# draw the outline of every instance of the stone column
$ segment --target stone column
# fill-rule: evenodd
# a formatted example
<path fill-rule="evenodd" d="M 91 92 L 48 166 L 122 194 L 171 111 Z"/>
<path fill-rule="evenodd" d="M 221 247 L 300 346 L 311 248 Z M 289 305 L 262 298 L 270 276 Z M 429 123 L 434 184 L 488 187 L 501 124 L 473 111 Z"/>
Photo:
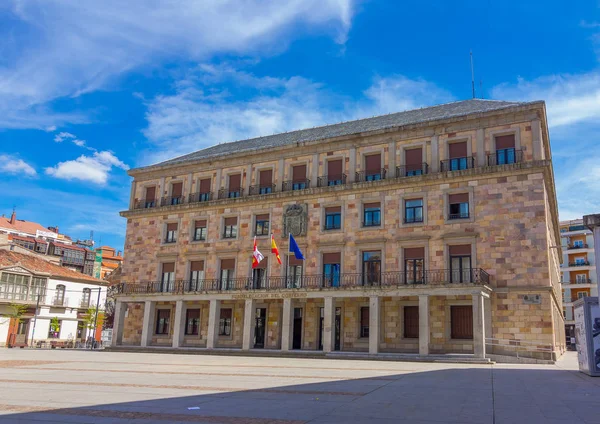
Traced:
<path fill-rule="evenodd" d="M 393 141 L 388 144 L 388 167 L 389 165 L 388 175 L 392 175 L 395 176 L 396 174 L 396 142 Z"/>
<path fill-rule="evenodd" d="M 153 324 L 154 306 L 155 302 L 149 301 L 145 301 L 142 327 L 141 344 L 142 347 L 146 347 L 150 344 L 153 332 Z"/>
<path fill-rule="evenodd" d="M 541 131 L 541 120 L 534 120 L 531 124 L 533 155 L 533 160 L 541 160 L 545 158 L 545 153 L 544 155 L 543 147 Z"/>
<path fill-rule="evenodd" d="M 332 352 L 335 347 L 335 299 L 332 297 L 324 297 L 324 318 L 323 341 L 323 351 L 326 353 Z"/>
<path fill-rule="evenodd" d="M 243 188 L 244 190 L 244 194 L 247 195 L 249 194 L 249 188 L 252 183 L 252 165 L 247 165 L 246 170 L 246 177 L 245 182 Z"/>
<path fill-rule="evenodd" d="M 122 342 L 123 333 L 124 327 L 124 319 L 126 310 L 128 305 L 125 303 L 117 299 L 115 304 L 115 308 L 113 324 L 112 338 L 111 342 L 111 346 L 119 346 Z"/>
<path fill-rule="evenodd" d="M 485 144 L 484 129 L 477 129 L 476 134 L 476 146 L 477 150 L 476 154 L 478 166 L 487 166 L 486 159 L 485 148 Z"/>
<path fill-rule="evenodd" d="M 293 316 L 292 298 L 284 298 L 283 301 L 282 333 L 281 340 L 282 340 L 281 347 L 282 351 L 290 351 L 293 347 L 293 325 L 294 321 Z"/>
<path fill-rule="evenodd" d="M 431 158 L 430 169 L 432 173 L 440 172 L 439 171 L 440 160 L 439 155 L 439 139 L 438 135 L 434 135 L 431 140 Z"/>
<path fill-rule="evenodd" d="M 380 312 L 381 298 L 378 296 L 372 296 L 369 300 L 369 354 L 375 354 L 379 353 L 380 327 L 381 322 L 380 318 L 381 314 Z"/>
<path fill-rule="evenodd" d="M 485 318 L 484 313 L 485 309 L 484 304 L 484 296 L 480 293 L 474 293 L 472 296 L 473 320 L 473 344 L 474 356 L 477 358 L 485 358 Z"/>
<path fill-rule="evenodd" d="M 135 201 L 136 187 L 137 184 L 135 180 L 134 180 L 131 185 L 129 208 L 130 209 L 134 209 L 135 205 Z"/>
<path fill-rule="evenodd" d="M 600 297 L 600 214 L 595 214 L 591 215 L 587 215 L 583 217 L 583 224 L 593 232 L 594 246 L 595 263 L 596 269 L 596 282 L 598 290 L 598 294 Z"/>
<path fill-rule="evenodd" d="M 172 347 L 177 348 L 182 347 L 183 343 L 185 329 L 185 325 L 186 309 L 183 300 L 177 300 L 175 308 L 174 327 L 172 341 Z"/>
<path fill-rule="evenodd" d="M 429 319 L 429 295 L 419 295 L 419 307 L 418 311 L 419 319 L 419 355 L 428 355 L 429 353 L 430 332 Z"/>
<path fill-rule="evenodd" d="M 160 206 L 162 202 L 162 199 L 165 195 L 164 190 L 165 192 L 165 177 L 162 177 L 159 182 L 159 190 L 158 199 L 156 199 L 157 205 L 158 206 Z"/>
<path fill-rule="evenodd" d="M 491 314 L 492 312 L 491 299 L 489 296 L 485 297 L 484 298 L 484 317 L 485 323 L 484 327 L 485 331 L 485 338 L 491 338 L 493 337 L 492 332 L 492 319 Z"/>
<path fill-rule="evenodd" d="M 219 327 L 220 313 L 220 300 L 216 299 L 211 299 L 209 307 L 209 320 L 208 324 L 207 345 L 207 349 L 213 349 L 216 347 L 217 343 Z"/>
<path fill-rule="evenodd" d="M 319 174 L 319 155 L 318 153 L 313 155 L 312 162 L 310 181 L 310 187 L 317 187 L 318 178 Z"/>
<path fill-rule="evenodd" d="M 351 183 L 355 181 L 355 174 L 357 170 L 356 167 L 356 149 L 354 148 L 350 148 L 349 151 L 349 160 L 347 172 L 347 182 Z"/>
<path fill-rule="evenodd" d="M 186 191 L 183 192 L 185 197 L 186 197 L 185 200 L 186 204 L 188 202 L 191 194 L 193 194 L 193 174 L 191 173 L 189 173 L 187 179 L 187 186 Z"/>
<path fill-rule="evenodd" d="M 256 301 L 253 299 L 246 299 L 245 302 L 244 314 L 243 331 L 243 337 L 242 350 L 250 350 L 253 346 L 254 335 L 255 329 L 255 321 L 254 317 L 255 313 L 255 305 Z"/>
<path fill-rule="evenodd" d="M 284 159 L 280 159 L 278 162 L 278 167 L 277 172 L 276 181 L 273 183 L 277 185 L 275 191 L 279 191 L 282 189 L 282 185 L 285 178 L 285 166 Z"/>
<path fill-rule="evenodd" d="M 218 195 L 221 188 L 222 178 L 222 168 L 221 170 L 220 168 L 216 170 L 216 174 L 215 178 L 213 198 L 216 199 L 218 198 Z"/>

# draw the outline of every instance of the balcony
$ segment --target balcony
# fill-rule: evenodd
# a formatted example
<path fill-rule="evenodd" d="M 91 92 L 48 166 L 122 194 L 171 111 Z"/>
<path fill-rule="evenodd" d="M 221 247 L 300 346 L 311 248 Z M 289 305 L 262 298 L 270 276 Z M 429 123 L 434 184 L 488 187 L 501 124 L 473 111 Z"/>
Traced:
<path fill-rule="evenodd" d="M 218 199 L 226 199 L 239 198 L 243 197 L 244 193 L 243 189 L 242 188 L 232 189 L 228 189 L 224 188 L 219 190 L 218 195 Z"/>
<path fill-rule="evenodd" d="M 88 299 L 82 299 L 80 302 L 80 308 L 89 308 L 90 306 L 90 300 Z"/>
<path fill-rule="evenodd" d="M 469 219 L 469 216 L 470 218 L 469 212 L 461 212 L 463 213 L 449 214 L 448 216 L 448 220 L 452 220 Z"/>
<path fill-rule="evenodd" d="M 182 204 L 184 203 L 185 197 L 183 196 L 166 196 L 168 197 L 163 197 L 161 200 L 161 206 L 172 206 Z"/>
<path fill-rule="evenodd" d="M 157 203 L 155 199 L 143 199 L 135 202 L 134 207 L 134 209 L 140 209 L 153 208 L 157 206 Z"/>
<path fill-rule="evenodd" d="M 269 185 L 254 185 L 249 187 L 249 195 L 261 195 L 274 193 L 276 190 L 276 186 L 275 184 L 271 184 Z"/>
<path fill-rule="evenodd" d="M 347 289 L 364 287 L 373 288 L 384 288 L 411 287 L 429 284 L 481 284 L 488 285 L 490 280 L 487 272 L 477 267 L 460 271 L 447 269 L 424 271 L 416 274 L 401 272 L 386 272 L 378 274 L 344 273 L 336 275 L 310 275 L 299 277 L 268 277 L 257 281 L 252 278 L 210 279 L 188 281 L 184 280 L 178 280 L 170 284 L 163 283 L 159 281 L 150 282 L 124 283 L 115 286 L 117 293 L 122 295 L 171 293 L 180 294 L 186 293 L 240 291 L 295 289 L 312 289 L 316 290 L 327 289 Z"/>
<path fill-rule="evenodd" d="M 428 174 L 429 169 L 427 164 L 425 162 L 419 165 L 410 165 L 400 166 L 396 167 L 396 178 L 415 176 L 423 175 Z"/>
<path fill-rule="evenodd" d="M 355 182 L 369 182 L 382 180 L 386 178 L 387 170 L 386 168 L 382 168 L 376 171 L 363 171 L 355 173 Z"/>
<path fill-rule="evenodd" d="M 585 249 L 589 248 L 589 245 L 587 244 L 580 244 L 576 245 L 569 245 L 567 246 L 567 250 Z"/>
<path fill-rule="evenodd" d="M 444 160 L 440 162 L 441 167 L 440 168 L 441 172 L 462 170 L 471 169 L 475 167 L 475 158 L 471 156 L 469 157 L 465 157 L 455 158 Z"/>
<path fill-rule="evenodd" d="M 346 184 L 347 177 L 345 173 L 340 175 L 327 175 L 318 177 L 317 182 L 317 187 L 324 187 L 342 185 Z"/>
<path fill-rule="evenodd" d="M 301 179 L 303 180 L 289 181 L 284 181 L 282 184 L 282 191 L 291 191 L 302 190 L 306 189 L 310 187 L 310 179 Z"/>
<path fill-rule="evenodd" d="M 590 266 L 590 262 L 588 261 L 583 261 L 579 262 L 569 262 L 568 266 L 571 267 L 586 266 Z"/>
<path fill-rule="evenodd" d="M 211 192 L 196 192 L 198 193 L 193 193 L 189 195 L 189 203 L 195 203 L 204 202 L 212 200 L 213 196 Z"/>
<path fill-rule="evenodd" d="M 488 166 L 505 165 L 510 164 L 519 163 L 523 161 L 523 150 L 507 149 L 501 149 L 496 152 L 487 155 L 487 162 Z"/>
<path fill-rule="evenodd" d="M 66 298 L 53 298 L 52 301 L 52 306 L 67 306 L 68 304 L 68 299 Z"/>

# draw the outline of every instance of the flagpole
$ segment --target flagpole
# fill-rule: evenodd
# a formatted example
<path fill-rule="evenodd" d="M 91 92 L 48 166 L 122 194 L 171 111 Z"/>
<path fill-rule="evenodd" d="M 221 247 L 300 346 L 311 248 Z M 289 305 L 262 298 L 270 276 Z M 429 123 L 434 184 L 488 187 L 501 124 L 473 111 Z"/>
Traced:
<path fill-rule="evenodd" d="M 286 252 L 286 256 L 285 273 L 285 278 L 286 288 L 290 288 L 289 286 L 288 279 L 289 258 L 289 241 L 288 243 L 288 252 Z"/>

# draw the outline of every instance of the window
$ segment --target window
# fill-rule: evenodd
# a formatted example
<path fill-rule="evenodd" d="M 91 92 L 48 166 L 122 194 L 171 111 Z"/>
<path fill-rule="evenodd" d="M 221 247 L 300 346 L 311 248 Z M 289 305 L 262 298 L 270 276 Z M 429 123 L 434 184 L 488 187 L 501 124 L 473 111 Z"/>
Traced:
<path fill-rule="evenodd" d="M 272 193 L 273 186 L 272 169 L 264 170 L 259 171 L 259 194 L 268 194 Z"/>
<path fill-rule="evenodd" d="M 468 153 L 467 142 L 463 141 L 464 142 L 457 142 L 449 144 L 449 171 L 462 170 L 467 169 L 471 167 L 470 159 L 473 159 L 467 157 Z"/>
<path fill-rule="evenodd" d="M 470 282 L 472 281 L 471 264 L 471 245 L 456 245 L 454 246 L 449 246 L 450 264 L 450 283 L 459 283 Z"/>
<path fill-rule="evenodd" d="M 199 202 L 208 201 L 210 200 L 211 188 L 211 179 L 209 178 L 207 179 L 201 179 L 199 183 L 199 189 L 198 200 Z"/>
<path fill-rule="evenodd" d="M 301 190 L 307 188 L 307 181 L 306 176 L 307 166 L 305 165 L 292 166 L 292 190 Z"/>
<path fill-rule="evenodd" d="M 162 263 L 162 271 L 160 287 L 160 292 L 172 292 L 174 287 L 175 267 L 175 263 Z"/>
<path fill-rule="evenodd" d="M 585 261 L 586 262 L 585 258 L 576 258 L 575 260 L 575 264 L 578 265 L 585 265 Z"/>
<path fill-rule="evenodd" d="M 363 226 L 365 227 L 380 226 L 381 214 L 380 202 L 374 203 L 365 203 L 363 206 Z"/>
<path fill-rule="evenodd" d="M 62 306 L 64 302 L 65 298 L 65 289 L 66 289 L 64 285 L 57 285 L 55 291 L 54 305 Z"/>
<path fill-rule="evenodd" d="M 0 298 L 10 300 L 26 300 L 29 283 L 29 277 L 22 275 L 5 273 L 0 274 Z"/>
<path fill-rule="evenodd" d="M 340 285 L 341 254 L 342 253 L 337 252 L 335 253 L 323 253 L 323 287 L 339 287 Z"/>
<path fill-rule="evenodd" d="M 473 320 L 472 307 L 467 305 L 450 306 L 451 312 L 451 339 L 473 339 Z"/>
<path fill-rule="evenodd" d="M 172 205 L 177 205 L 182 203 L 183 199 L 182 195 L 183 189 L 183 183 L 181 182 L 176 182 L 178 183 L 173 183 L 171 187 L 171 196 L 169 204 Z"/>
<path fill-rule="evenodd" d="M 156 322 L 156 330 L 155 335 L 169 335 L 170 319 L 170 309 L 158 309 L 156 315 L 157 315 Z"/>
<path fill-rule="evenodd" d="M 361 307 L 360 310 L 360 337 L 363 338 L 368 338 L 369 336 L 369 307 Z"/>
<path fill-rule="evenodd" d="M 413 176 L 422 175 L 424 171 L 424 166 L 422 158 L 422 148 L 412 148 L 414 149 L 405 150 L 405 164 L 404 171 L 401 176 Z"/>
<path fill-rule="evenodd" d="M 219 336 L 231 336 L 232 314 L 232 308 L 222 308 L 220 311 L 219 332 Z"/>
<path fill-rule="evenodd" d="M 185 335 L 199 335 L 200 319 L 200 309 L 186 309 L 186 320 Z"/>
<path fill-rule="evenodd" d="M 241 196 L 241 174 L 235 174 L 229 176 L 228 194 L 227 198 L 237 198 Z"/>
<path fill-rule="evenodd" d="M 465 219 L 469 218 L 469 193 L 460 193 L 458 194 L 448 194 L 449 213 L 448 218 L 449 220 L 460 219 Z"/>
<path fill-rule="evenodd" d="M 296 259 L 294 255 L 289 255 L 287 258 L 288 263 L 287 278 L 287 288 L 298 288 L 302 287 L 303 267 L 303 260 Z"/>
<path fill-rule="evenodd" d="M 404 248 L 404 260 L 405 280 L 406 284 L 418 284 L 424 282 L 424 259 L 425 249 L 421 246 L 416 248 Z"/>
<path fill-rule="evenodd" d="M 576 275 L 576 283 L 580 284 L 584 284 L 588 282 L 588 276 L 584 274 L 580 274 Z"/>
<path fill-rule="evenodd" d="M 237 238 L 237 217 L 229 217 L 224 219 L 223 239 L 230 238 Z"/>
<path fill-rule="evenodd" d="M 581 299 L 585 297 L 588 297 L 589 295 L 587 291 L 577 292 L 578 299 Z"/>
<path fill-rule="evenodd" d="M 200 260 L 196 261 L 190 261 L 190 274 L 189 291 L 198 291 L 204 289 L 204 260 Z"/>
<path fill-rule="evenodd" d="M 176 242 L 177 234 L 177 227 L 178 227 L 177 223 L 167 223 L 166 228 L 165 243 L 174 243 Z"/>
<path fill-rule="evenodd" d="M 341 206 L 337 206 L 335 207 L 329 207 L 325 208 L 325 224 L 324 229 L 327 230 L 341 229 Z"/>
<path fill-rule="evenodd" d="M 269 214 L 263 214 L 259 215 L 256 215 L 255 220 L 255 227 L 254 234 L 257 236 L 265 236 L 269 235 L 270 231 L 269 218 L 270 220 Z"/>
<path fill-rule="evenodd" d="M 83 290 L 81 303 L 81 307 L 88 307 L 90 303 L 91 291 L 91 289 L 89 288 L 84 288 Z"/>
<path fill-rule="evenodd" d="M 228 290 L 233 287 L 233 282 L 235 266 L 235 259 L 222 259 L 221 261 L 220 280 L 221 290 Z"/>
<path fill-rule="evenodd" d="M 384 178 L 381 162 L 381 154 L 376 154 L 372 155 L 365 156 L 365 181 L 375 181 L 380 180 Z"/>
<path fill-rule="evenodd" d="M 576 240 L 575 242 L 574 240 L 573 247 L 576 248 L 583 248 L 583 241 L 581 240 Z"/>
<path fill-rule="evenodd" d="M 256 268 L 252 269 L 252 281 L 254 289 L 262 289 L 266 288 L 266 282 L 268 263 L 268 259 L 266 256 L 257 266 Z"/>
<path fill-rule="evenodd" d="M 515 139 L 515 134 L 511 134 L 507 135 L 499 136 L 495 137 L 496 151 L 496 165 L 512 164 L 516 162 Z M 491 162 L 490 165 L 494 165 Z"/>
<path fill-rule="evenodd" d="M 423 223 L 423 199 L 406 199 L 405 202 L 405 208 L 404 223 Z"/>
<path fill-rule="evenodd" d="M 363 277 L 362 281 L 363 285 L 378 285 L 381 280 L 381 251 L 367 251 L 362 253 L 363 260 L 362 265 Z"/>
<path fill-rule="evenodd" d="M 146 190 L 144 203 L 144 207 L 146 208 L 150 208 L 155 206 L 156 187 L 152 186 L 154 187 L 147 187 Z"/>
<path fill-rule="evenodd" d="M 404 318 L 403 322 L 404 326 L 404 338 L 419 338 L 419 310 L 418 306 L 404 306 Z"/>
<path fill-rule="evenodd" d="M 194 222 L 194 226 L 193 241 L 205 241 L 207 237 L 207 220 L 197 220 L 195 221 Z"/>
<path fill-rule="evenodd" d="M 327 161 L 327 186 L 333 186 L 340 185 L 344 183 L 343 167 L 343 159 L 336 159 Z"/>
<path fill-rule="evenodd" d="M 47 283 L 45 278 L 33 277 L 29 293 L 29 301 L 37 301 L 39 296 L 40 303 L 43 303 L 43 300 L 46 294 L 46 287 Z M 0 281 L 0 285 L 2 284 Z M 1 288 L 0 291 L 1 293 Z"/>

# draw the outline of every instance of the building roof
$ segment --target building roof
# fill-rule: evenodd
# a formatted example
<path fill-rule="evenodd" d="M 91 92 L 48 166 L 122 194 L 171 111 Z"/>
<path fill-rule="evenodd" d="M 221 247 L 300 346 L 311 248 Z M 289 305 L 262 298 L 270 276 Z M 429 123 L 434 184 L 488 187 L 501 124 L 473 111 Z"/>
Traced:
<path fill-rule="evenodd" d="M 23 233 L 35 235 L 38 230 L 40 231 L 49 232 L 49 230 L 38 223 L 33 222 L 24 220 L 16 219 L 13 224 L 10 223 L 11 219 L 6 217 L 0 216 L 0 228 L 2 228 L 20 232 Z"/>
<path fill-rule="evenodd" d="M 185 163 L 237 153 L 253 151 L 305 142 L 322 140 L 334 137 L 345 136 L 440 120 L 465 116 L 480 113 L 491 112 L 518 106 L 530 105 L 540 102 L 515 102 L 475 99 L 471 99 L 434 106 L 379 116 L 289 132 L 219 144 L 147 167 L 137 168 L 137 170 Z"/>
<path fill-rule="evenodd" d="M 103 261 L 102 264 L 103 267 L 112 268 L 110 269 L 115 269 L 119 267 L 119 264 L 116 263 L 106 262 Z"/>
<path fill-rule="evenodd" d="M 34 273 L 42 273 L 47 274 L 57 279 L 77 280 L 79 281 L 105 285 L 106 282 L 88 275 L 80 273 L 44 260 L 34 256 L 7 250 L 0 250 L 0 268 L 12 266 L 20 266 Z"/>

